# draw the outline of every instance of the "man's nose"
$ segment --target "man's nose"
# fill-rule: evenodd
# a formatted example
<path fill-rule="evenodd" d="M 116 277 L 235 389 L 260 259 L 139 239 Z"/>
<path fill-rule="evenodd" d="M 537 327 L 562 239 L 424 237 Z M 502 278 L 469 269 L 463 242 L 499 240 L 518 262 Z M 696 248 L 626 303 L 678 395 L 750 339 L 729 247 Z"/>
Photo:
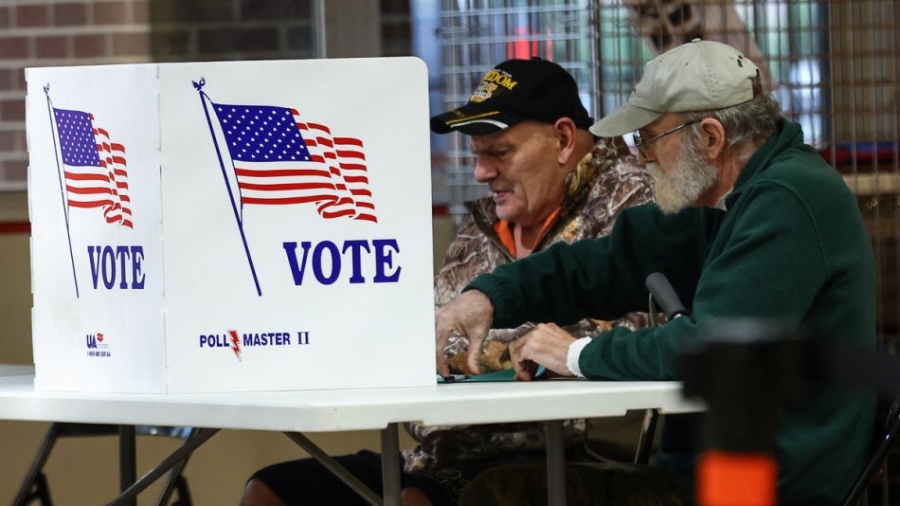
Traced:
<path fill-rule="evenodd" d="M 474 177 L 476 181 L 480 183 L 484 183 L 488 182 L 496 177 L 496 170 L 488 164 L 486 164 L 479 160 L 476 160 L 474 171 Z"/>

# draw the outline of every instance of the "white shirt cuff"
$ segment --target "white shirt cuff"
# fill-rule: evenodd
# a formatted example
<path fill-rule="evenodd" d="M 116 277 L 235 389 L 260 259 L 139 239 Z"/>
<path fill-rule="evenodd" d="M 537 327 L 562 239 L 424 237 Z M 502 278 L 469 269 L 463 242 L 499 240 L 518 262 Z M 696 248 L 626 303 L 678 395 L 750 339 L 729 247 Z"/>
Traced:
<path fill-rule="evenodd" d="M 580 369 L 579 362 L 580 355 L 585 346 L 586 346 L 591 342 L 590 338 L 584 337 L 586 338 L 580 338 L 570 344 L 567 354 L 567 367 L 572 374 L 577 377 L 583 378 L 584 376 Z"/>

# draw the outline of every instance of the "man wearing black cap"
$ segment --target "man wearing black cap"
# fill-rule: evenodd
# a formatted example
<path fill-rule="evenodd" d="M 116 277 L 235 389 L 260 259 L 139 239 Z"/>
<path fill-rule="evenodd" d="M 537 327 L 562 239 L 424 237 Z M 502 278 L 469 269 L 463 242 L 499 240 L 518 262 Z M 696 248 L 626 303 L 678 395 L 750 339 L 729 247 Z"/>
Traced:
<path fill-rule="evenodd" d="M 477 181 L 486 184 L 492 193 L 488 213 L 485 217 L 492 229 L 486 231 L 488 236 L 496 234 L 500 240 L 510 238 L 506 254 L 514 259 L 524 257 L 538 246 L 538 242 L 551 215 L 560 208 L 566 197 L 564 189 L 567 178 L 572 179 L 578 164 L 594 144 L 594 138 L 588 130 L 592 121 L 580 100 L 575 80 L 559 65 L 537 58 L 529 60 L 507 60 L 487 73 L 465 105 L 431 119 L 431 129 L 439 134 L 457 131 L 472 137 L 472 148 L 477 160 L 474 176 Z"/>
<path fill-rule="evenodd" d="M 431 119 L 431 129 L 439 134 L 456 131 L 470 136 L 475 161 L 474 178 L 488 187 L 491 196 L 465 204 L 471 215 L 461 225 L 435 281 L 435 304 L 437 308 L 453 299 L 476 276 L 557 243 L 608 234 L 618 213 L 624 208 L 651 200 L 650 180 L 620 139 L 598 141 L 588 130 L 593 122 L 581 102 L 574 79 L 560 65 L 541 59 L 504 61 L 485 75 L 467 104 Z M 479 472 L 502 463 L 530 457 L 543 461 L 544 435 L 539 424 L 516 424 L 444 427 L 412 425 L 406 427 L 419 445 L 404 452 L 403 501 L 405 505 L 455 505 L 462 490 Z M 363 500 L 315 461 L 309 459 L 273 465 L 256 473 L 247 485 L 242 505 L 321 504 L 365 504 Z M 491 331 L 479 356 L 482 373 L 509 369 L 508 343 L 528 329 L 498 329 Z M 377 453 L 365 452 L 335 458 L 377 493 L 381 490 L 381 461 Z M 468 340 L 455 334 L 438 351 L 456 373 L 471 373 L 466 363 Z M 633 315 L 613 323 L 587 320 L 565 327 L 572 335 L 589 336 L 618 323 L 634 328 L 643 324 L 641 317 Z M 574 448 L 587 437 L 585 420 L 567 422 L 569 448 Z"/>

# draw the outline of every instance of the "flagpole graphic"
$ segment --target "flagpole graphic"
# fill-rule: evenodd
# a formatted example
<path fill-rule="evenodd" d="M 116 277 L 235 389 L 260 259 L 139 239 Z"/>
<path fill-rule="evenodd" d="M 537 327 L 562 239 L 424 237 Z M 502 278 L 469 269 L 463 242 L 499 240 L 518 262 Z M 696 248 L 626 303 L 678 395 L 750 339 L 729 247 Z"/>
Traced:
<path fill-rule="evenodd" d="M 229 183 L 225 166 L 219 145 L 215 134 L 206 102 L 209 98 L 202 89 L 205 84 L 205 79 L 201 78 L 199 82 L 193 82 L 194 87 L 198 90 L 206 119 L 208 124 L 220 165 L 225 184 L 229 197 L 234 215 L 241 237 L 245 252 L 251 271 L 258 296 L 262 295 L 261 289 L 253 261 L 247 242 L 243 227 L 242 214 L 238 209 L 231 186 Z"/>
<path fill-rule="evenodd" d="M 205 78 L 192 83 L 198 91 L 248 261 L 259 296 L 261 291 L 245 234 L 243 216 L 245 205 L 275 206 L 313 204 L 322 219 L 347 219 L 378 223 L 370 187 L 363 142 L 358 138 L 333 136 L 329 126 L 300 119 L 300 113 L 294 108 L 263 105 L 224 104 L 213 101 L 204 91 Z M 213 117 L 217 120 L 221 133 L 214 128 Z M 236 183 L 233 190 L 230 175 Z"/>
<path fill-rule="evenodd" d="M 69 226 L 68 209 L 68 205 L 64 188 L 62 170 L 60 165 L 58 145 L 56 134 L 54 127 L 53 110 L 51 100 L 49 96 L 49 82 L 43 88 L 46 97 L 50 122 L 51 136 L 52 134 L 55 156 L 56 165 L 63 211 L 71 264 L 76 294 L 76 298 L 80 298 L 77 276 L 74 261 L 74 257 Z"/>
<path fill-rule="evenodd" d="M 93 114 L 85 111 L 55 108 L 49 95 L 49 83 L 44 87 L 47 103 L 59 183 L 73 275 L 75 282 L 76 296 L 80 298 L 72 241 L 71 209 L 98 210 L 106 224 L 116 225 L 134 229 L 129 190 L 125 145 L 112 141 L 108 130 L 95 126 Z"/>

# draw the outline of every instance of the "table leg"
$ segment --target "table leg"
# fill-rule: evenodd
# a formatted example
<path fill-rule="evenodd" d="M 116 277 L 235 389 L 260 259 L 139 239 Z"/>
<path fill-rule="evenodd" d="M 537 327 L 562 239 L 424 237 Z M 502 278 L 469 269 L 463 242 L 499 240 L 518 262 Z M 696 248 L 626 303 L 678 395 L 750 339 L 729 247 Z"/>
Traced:
<path fill-rule="evenodd" d="M 547 444 L 546 462 L 547 474 L 548 504 L 553 505 L 566 505 L 565 470 L 564 439 L 563 421 L 559 420 L 554 420 L 545 422 L 545 429 Z"/>
<path fill-rule="evenodd" d="M 383 501 L 384 506 L 401 506 L 401 492 L 400 459 L 398 423 L 391 423 L 381 432 L 382 475 L 383 477 Z"/>
<path fill-rule="evenodd" d="M 120 471 L 120 491 L 125 492 L 136 480 L 136 442 L 135 427 L 132 425 L 119 425 L 119 449 Z M 136 506 L 137 502 L 136 498 L 125 503 L 129 506 Z"/>
<path fill-rule="evenodd" d="M 219 429 L 199 429 L 196 434 L 185 442 L 166 458 L 138 480 L 130 484 L 119 497 L 110 502 L 108 506 L 126 506 L 136 504 L 138 494 L 163 475 L 178 464 L 187 458 L 200 446 L 219 431 Z"/>
<path fill-rule="evenodd" d="M 374 506 L 383 506 L 382 499 L 367 486 L 309 439 L 301 433 L 295 432 L 285 432 L 285 435 L 291 439 L 313 457 L 322 465 L 370 504 Z"/>
<path fill-rule="evenodd" d="M 35 487 L 36 482 L 41 475 L 41 471 L 57 439 L 60 425 L 59 423 L 51 423 L 37 456 L 23 482 L 13 503 L 14 506 L 25 506 L 27 503 L 27 499 Z M 49 503 L 49 497 L 45 486 L 39 486 L 37 490 L 48 496 L 47 502 Z"/>

